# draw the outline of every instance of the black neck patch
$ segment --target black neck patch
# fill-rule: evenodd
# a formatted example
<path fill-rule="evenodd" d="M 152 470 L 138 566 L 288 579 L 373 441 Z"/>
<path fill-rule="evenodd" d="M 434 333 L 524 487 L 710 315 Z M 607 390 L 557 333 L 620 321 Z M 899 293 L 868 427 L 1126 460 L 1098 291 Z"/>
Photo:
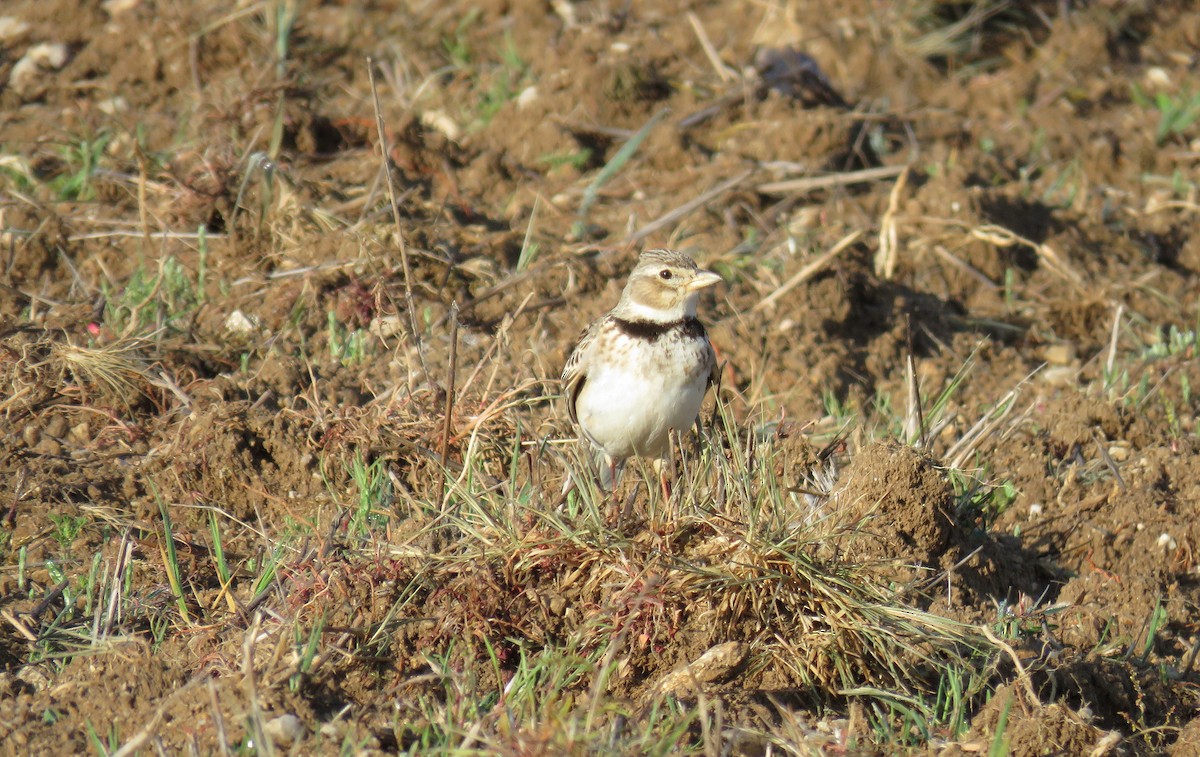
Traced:
<path fill-rule="evenodd" d="M 628 320 L 614 317 L 613 321 L 619 330 L 626 335 L 631 337 L 655 341 L 668 334 L 675 332 L 685 338 L 700 338 L 705 336 L 705 329 L 699 319 L 693 316 L 674 321 L 664 322 L 658 322 L 646 320 Z"/>

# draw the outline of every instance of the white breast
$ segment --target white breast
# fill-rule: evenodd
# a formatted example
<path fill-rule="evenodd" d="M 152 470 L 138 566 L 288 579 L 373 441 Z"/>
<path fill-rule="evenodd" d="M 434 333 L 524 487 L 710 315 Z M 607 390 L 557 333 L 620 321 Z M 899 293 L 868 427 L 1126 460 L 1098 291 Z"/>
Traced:
<path fill-rule="evenodd" d="M 592 362 L 585 383 L 576 401 L 577 418 L 586 436 L 616 461 L 635 455 L 654 458 L 666 455 L 670 430 L 685 431 L 696 421 L 707 386 L 706 343 L 701 340 L 664 340 L 652 345 L 640 345 L 649 349 L 611 351 L 609 360 Z"/>

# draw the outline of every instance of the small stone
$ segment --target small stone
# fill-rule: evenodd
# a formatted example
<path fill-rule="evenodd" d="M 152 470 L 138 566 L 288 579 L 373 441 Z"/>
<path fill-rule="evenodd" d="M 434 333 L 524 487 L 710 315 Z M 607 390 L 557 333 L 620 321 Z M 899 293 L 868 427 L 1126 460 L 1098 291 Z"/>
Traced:
<path fill-rule="evenodd" d="M 1147 88 L 1156 91 L 1169 89 L 1171 86 L 1171 78 L 1167 71 L 1162 67 L 1158 66 L 1154 66 L 1147 69 L 1143 75 L 1143 79 Z"/>
<path fill-rule="evenodd" d="M 434 109 L 422 112 L 420 115 L 420 120 L 423 125 L 441 132 L 447 139 L 456 143 L 461 135 L 461 129 L 453 119 L 443 111 Z"/>
<path fill-rule="evenodd" d="M 1042 356 L 1044 360 L 1052 365 L 1056 365 L 1063 366 L 1072 364 L 1075 359 L 1075 349 L 1073 344 L 1067 343 L 1059 343 L 1045 346 L 1042 351 Z"/>
<path fill-rule="evenodd" d="M 259 324 L 258 319 L 254 316 L 245 315 L 240 309 L 232 311 L 225 320 L 224 327 L 227 331 L 234 333 L 246 333 L 251 332 L 257 329 Z"/>
<path fill-rule="evenodd" d="M 277 745 L 287 747 L 303 736 L 304 728 L 299 718 L 293 714 L 288 713 L 274 718 L 264 723 L 263 728 L 265 735 Z"/>
<path fill-rule="evenodd" d="M 68 423 L 65 417 L 59 415 L 55 415 L 50 418 L 46 424 L 44 430 L 46 435 L 56 438 L 61 438 L 68 432 Z"/>
<path fill-rule="evenodd" d="M 30 29 L 30 23 L 12 16 L 0 16 L 0 42 L 6 42 L 23 34 Z"/>
<path fill-rule="evenodd" d="M 1043 370 L 1040 375 L 1043 381 L 1053 386 L 1069 386 L 1073 384 L 1075 380 L 1077 371 L 1074 367 L 1068 366 L 1054 366 Z"/>
<path fill-rule="evenodd" d="M 1129 456 L 1129 448 L 1123 445 L 1112 445 L 1107 449 L 1107 453 L 1114 462 L 1123 462 L 1127 460 Z"/>
<path fill-rule="evenodd" d="M 61 69 L 67 62 L 69 55 L 67 45 L 59 43 L 43 43 L 31 47 L 26 53 L 12 68 L 9 79 L 9 85 L 17 94 L 26 95 L 34 93 L 35 89 L 34 85 L 40 75 L 45 71 Z"/>
<path fill-rule="evenodd" d="M 386 339 L 403 334 L 405 330 L 401 318 L 396 315 L 386 315 L 377 317 L 371 320 L 368 326 L 368 332 L 382 339 Z"/>
<path fill-rule="evenodd" d="M 88 422 L 85 420 L 71 427 L 69 434 L 69 438 L 73 443 L 80 444 L 86 444 L 91 441 L 90 428 Z"/>
<path fill-rule="evenodd" d="M 744 661 L 749 651 L 747 645 L 740 642 L 733 641 L 713 646 L 694 661 L 678 667 L 661 678 L 655 686 L 655 690 L 660 693 L 677 695 L 691 691 L 696 685 L 716 681 L 726 677 Z"/>
<path fill-rule="evenodd" d="M 113 115 L 127 111 L 129 107 L 127 100 L 120 95 L 97 102 L 96 106 L 99 111 L 107 115 Z"/>
<path fill-rule="evenodd" d="M 528 86 L 516 98 L 518 109 L 524 109 L 536 101 L 538 97 L 538 93 L 535 86 Z"/>

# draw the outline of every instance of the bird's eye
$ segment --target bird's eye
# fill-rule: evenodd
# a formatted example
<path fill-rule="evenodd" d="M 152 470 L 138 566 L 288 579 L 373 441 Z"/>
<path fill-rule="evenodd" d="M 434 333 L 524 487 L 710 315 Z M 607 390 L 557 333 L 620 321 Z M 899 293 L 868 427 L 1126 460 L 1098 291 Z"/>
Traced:
<path fill-rule="evenodd" d="M 672 277 L 672 272 L 667 269 L 663 269 L 659 274 L 660 278 L 664 280 L 670 280 Z"/>

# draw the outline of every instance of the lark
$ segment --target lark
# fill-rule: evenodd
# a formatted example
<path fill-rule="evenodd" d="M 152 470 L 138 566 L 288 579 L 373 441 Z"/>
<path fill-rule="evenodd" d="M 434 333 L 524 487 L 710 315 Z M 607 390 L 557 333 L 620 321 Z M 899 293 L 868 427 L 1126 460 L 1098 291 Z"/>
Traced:
<path fill-rule="evenodd" d="M 684 431 L 695 423 L 708 387 L 718 379 L 716 357 L 704 326 L 696 316 L 700 291 L 721 282 L 721 276 L 699 268 L 691 257 L 672 250 L 650 249 L 641 254 L 616 307 L 584 330 L 561 375 L 570 417 L 583 435 L 604 459 L 600 483 L 610 490 L 615 484 L 618 470 L 629 457 L 638 456 L 652 460 L 661 474 L 662 460 L 670 453 L 671 433 Z"/>

